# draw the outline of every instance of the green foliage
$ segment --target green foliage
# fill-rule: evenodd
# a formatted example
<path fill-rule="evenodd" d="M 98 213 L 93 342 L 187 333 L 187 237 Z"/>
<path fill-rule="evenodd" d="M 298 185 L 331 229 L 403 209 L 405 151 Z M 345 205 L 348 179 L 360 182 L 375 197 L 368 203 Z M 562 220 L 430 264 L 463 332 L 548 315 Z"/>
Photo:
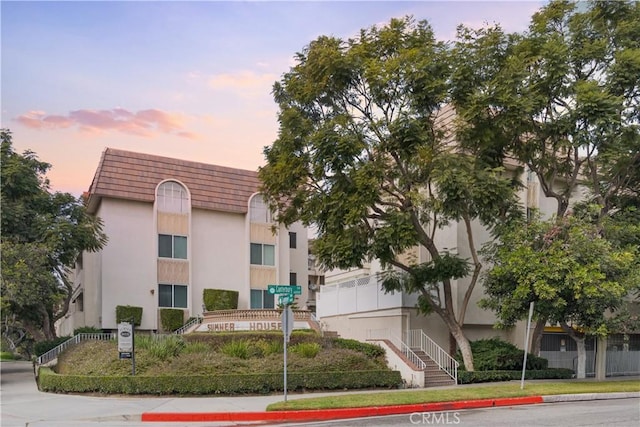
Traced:
<path fill-rule="evenodd" d="M 3 319 L 12 319 L 10 327 L 27 333 L 35 340 L 50 340 L 55 338 L 55 322 L 67 314 L 73 287 L 69 272 L 83 251 L 96 251 L 102 248 L 107 241 L 100 219 L 88 214 L 82 201 L 69 193 L 51 192 L 46 174 L 52 165 L 38 160 L 36 153 L 28 150 L 21 154 L 14 151 L 11 133 L 8 129 L 1 129 L 0 167 L 1 171 L 1 243 L 2 256 L 0 269 L 2 273 L 1 287 Z"/>
<path fill-rule="evenodd" d="M 132 376 L 99 376 L 61 375 L 54 373 L 50 368 L 40 367 L 38 377 L 39 389 L 46 392 L 79 393 L 87 393 L 92 392 L 109 394 L 194 395 L 267 394 L 283 390 L 283 377 L 281 373 L 274 373 L 221 375 L 149 376 L 140 375 Z M 303 373 L 289 372 L 288 377 L 288 390 L 336 390 L 371 388 L 396 388 L 402 385 L 401 374 L 397 371 L 386 371 L 308 372 Z"/>
<path fill-rule="evenodd" d="M 352 350 L 363 354 L 372 359 L 384 358 L 386 354 L 384 350 L 379 346 L 375 344 L 365 343 L 352 339 L 338 338 L 331 339 L 331 343 L 334 348 L 340 348 Z"/>
<path fill-rule="evenodd" d="M 522 376 L 522 371 L 510 370 L 488 370 L 484 371 L 472 371 L 474 372 L 462 371 L 458 371 L 458 384 L 465 384 L 489 382 L 520 380 Z M 549 368 L 540 370 L 527 370 L 525 373 L 525 379 L 529 380 L 540 379 L 569 379 L 573 378 L 574 374 L 573 370 L 562 368 Z"/>
<path fill-rule="evenodd" d="M 178 356 L 182 352 L 186 345 L 181 336 L 173 335 L 163 336 L 135 335 L 135 344 L 136 350 L 145 349 L 153 357 L 161 361 L 164 361 Z"/>
<path fill-rule="evenodd" d="M 283 353 L 284 349 L 284 343 L 280 340 L 267 340 L 261 339 L 257 341 L 256 340 L 255 345 L 259 348 L 262 355 L 267 356 L 274 354 L 278 354 Z M 297 345 L 303 345 L 302 344 Z"/>
<path fill-rule="evenodd" d="M 472 341 L 471 346 L 474 356 L 474 367 L 476 371 L 511 371 L 522 370 L 522 364 L 524 355 L 524 351 L 518 348 L 514 345 L 498 338 L 491 338 Z M 548 360 L 529 353 L 527 356 L 527 370 L 545 370 L 548 366 Z M 462 363 L 462 358 L 459 350 L 456 355 L 456 359 Z"/>
<path fill-rule="evenodd" d="M 290 347 L 290 351 L 299 355 L 305 358 L 312 358 L 316 357 L 319 352 L 320 352 L 321 348 L 320 344 L 316 343 L 301 343 Z"/>
<path fill-rule="evenodd" d="M 164 308 L 160 310 L 160 318 L 161 326 L 163 331 L 170 332 L 174 331 L 184 325 L 184 311 L 181 309 Z"/>
<path fill-rule="evenodd" d="M 590 334 L 606 334 L 607 319 L 605 315 L 606 310 L 616 311 L 633 288 L 638 286 L 637 275 L 639 262 L 636 248 L 617 248 L 602 236 L 601 229 L 589 220 L 574 215 L 545 221 L 535 219 L 524 226 L 514 227 L 503 232 L 500 242 L 487 247 L 485 253 L 494 266 L 487 274 L 485 280 L 486 298 L 481 301 L 482 306 L 496 311 L 502 325 L 511 325 L 517 320 L 525 318 L 531 301 L 535 302 L 535 316 L 563 325 L 572 324 Z"/>
<path fill-rule="evenodd" d="M 59 345 L 72 338 L 73 337 L 67 336 L 61 336 L 63 337 L 58 337 L 52 340 L 40 341 L 35 343 L 34 350 L 37 357 L 53 349 Z"/>
<path fill-rule="evenodd" d="M 207 311 L 226 310 L 238 309 L 238 299 L 239 295 L 238 291 L 217 289 L 203 289 L 203 300 Z"/>
<path fill-rule="evenodd" d="M 134 326 L 140 326 L 141 323 L 143 308 L 141 307 L 125 305 L 127 306 L 117 305 L 116 308 L 116 323 L 126 322 L 130 323 L 133 318 Z"/>
<path fill-rule="evenodd" d="M 0 360 L 7 360 L 7 361 L 11 360 L 15 360 L 19 359 L 19 357 L 11 352 L 2 351 L 1 353 L 0 351 Z"/>
<path fill-rule="evenodd" d="M 251 350 L 249 342 L 244 340 L 234 340 L 223 345 L 220 349 L 221 352 L 226 355 L 242 359 L 248 359 L 251 355 Z"/>

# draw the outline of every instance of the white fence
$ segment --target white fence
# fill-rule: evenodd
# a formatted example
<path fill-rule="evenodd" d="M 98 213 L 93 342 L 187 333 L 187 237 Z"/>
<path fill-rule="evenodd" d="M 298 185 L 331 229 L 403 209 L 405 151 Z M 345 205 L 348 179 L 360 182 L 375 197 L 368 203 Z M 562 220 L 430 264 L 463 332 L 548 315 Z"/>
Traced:
<path fill-rule="evenodd" d="M 640 351 L 631 351 L 607 350 L 606 355 L 606 376 L 636 375 L 640 375 Z M 577 351 L 541 351 L 540 356 L 549 360 L 549 367 L 556 368 L 565 368 L 577 370 Z M 595 375 L 595 351 L 586 351 L 586 375 Z"/>
<path fill-rule="evenodd" d="M 36 359 L 36 365 L 44 365 L 57 359 L 58 355 L 66 349 L 83 341 L 90 340 L 109 340 L 116 339 L 117 333 L 80 333 L 71 338 L 49 351 L 43 354 Z"/>
<path fill-rule="evenodd" d="M 317 295 L 316 311 L 319 318 L 354 313 L 402 307 L 414 307 L 417 302 L 417 295 L 398 292 L 385 294 L 377 277 L 373 275 L 346 281 L 341 283 L 329 285 L 323 285 Z"/>

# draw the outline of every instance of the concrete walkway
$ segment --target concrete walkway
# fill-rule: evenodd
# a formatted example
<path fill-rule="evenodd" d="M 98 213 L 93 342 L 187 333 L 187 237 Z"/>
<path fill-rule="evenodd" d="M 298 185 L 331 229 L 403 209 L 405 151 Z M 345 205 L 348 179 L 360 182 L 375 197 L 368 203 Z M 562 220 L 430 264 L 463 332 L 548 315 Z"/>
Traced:
<path fill-rule="evenodd" d="M 252 421 L 278 421 L 264 409 L 270 404 L 283 401 L 283 394 L 262 396 L 214 397 L 156 397 L 120 396 L 116 397 L 54 394 L 40 392 L 36 387 L 31 362 L 1 362 L 0 384 L 2 427 L 28 427 L 86 426 L 99 425 L 103 427 L 147 426 L 162 427 L 168 426 L 229 425 L 236 422 L 245 424 Z M 491 399 L 484 401 L 467 402 L 466 406 L 456 403 L 455 409 L 546 402 L 545 397 L 538 397 L 535 402 Z M 316 393 L 288 393 L 288 400 L 346 394 L 388 392 L 389 390 Z M 325 419 L 335 419 L 335 414 L 323 410 L 324 415 L 312 410 L 305 414 L 298 410 L 297 421 Z M 379 407 L 341 413 L 338 419 L 381 413 Z M 396 413 L 406 413 L 422 411 L 448 410 L 444 406 L 439 409 L 422 405 L 418 408 L 411 405 L 395 409 Z M 598 394 L 588 395 L 589 399 L 632 397 L 640 397 L 640 385 L 637 393 L 631 393 L 602 395 Z M 436 387 L 431 389 L 446 389 L 456 387 L 480 387 L 492 385 L 485 383 L 469 385 Z M 582 395 L 572 397 L 566 395 L 562 398 L 567 400 L 587 397 Z M 625 377 L 618 379 L 638 380 L 638 377 Z M 393 392 L 401 393 L 413 390 L 397 390 Z M 558 395 L 551 399 L 561 399 Z"/>

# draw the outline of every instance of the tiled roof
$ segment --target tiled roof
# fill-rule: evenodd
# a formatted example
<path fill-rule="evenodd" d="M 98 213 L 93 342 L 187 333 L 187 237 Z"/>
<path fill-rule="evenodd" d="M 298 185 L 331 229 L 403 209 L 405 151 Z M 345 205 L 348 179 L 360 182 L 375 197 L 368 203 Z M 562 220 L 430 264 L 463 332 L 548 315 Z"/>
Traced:
<path fill-rule="evenodd" d="M 103 153 L 88 193 L 88 206 L 90 212 L 95 212 L 102 197 L 106 197 L 149 202 L 155 201 L 155 189 L 162 180 L 172 179 L 182 182 L 188 189 L 191 195 L 191 203 L 194 208 L 246 214 L 249 197 L 258 191 L 260 183 L 257 172 L 165 157 L 107 148 Z"/>

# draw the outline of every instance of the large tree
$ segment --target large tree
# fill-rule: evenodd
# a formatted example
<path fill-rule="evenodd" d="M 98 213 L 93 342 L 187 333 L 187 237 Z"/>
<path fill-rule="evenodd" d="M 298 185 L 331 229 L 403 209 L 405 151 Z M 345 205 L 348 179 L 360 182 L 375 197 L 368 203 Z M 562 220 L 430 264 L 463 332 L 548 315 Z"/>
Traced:
<path fill-rule="evenodd" d="M 19 154 L 13 148 L 10 130 L 2 129 L 1 134 L 1 227 L 2 270 L 1 279 L 3 324 L 5 333 L 17 332 L 18 336 L 30 336 L 36 340 L 56 338 L 54 323 L 68 312 L 73 286 L 69 274 L 69 268 L 73 267 L 82 251 L 97 251 L 107 242 L 99 218 L 88 215 L 81 200 L 68 193 L 51 192 L 46 174 L 51 165 L 38 159 L 34 152 L 29 151 Z"/>
<path fill-rule="evenodd" d="M 585 338 L 588 334 L 606 336 L 609 332 L 610 318 L 624 303 L 624 298 L 639 287 L 639 266 L 637 249 L 630 245 L 623 248 L 617 248 L 602 235 L 600 227 L 592 221 L 592 216 L 565 215 L 560 221 L 554 218 L 544 221 L 539 218 L 513 225 L 500 235 L 500 240 L 487 247 L 487 254 L 494 267 L 486 274 L 485 289 L 487 296 L 482 305 L 499 313 L 500 326 L 511 326 L 526 315 L 529 303 L 534 302 L 536 313 L 553 323 L 557 323 L 577 343 L 578 355 L 577 378 L 585 378 L 586 359 Z"/>
<path fill-rule="evenodd" d="M 274 85 L 274 97 L 279 106 L 279 136 L 272 146 L 265 148 L 266 165 L 260 169 L 263 189 L 280 222 L 288 224 L 299 220 L 318 229 L 314 252 L 326 268 L 359 267 L 365 260 L 378 259 L 388 270 L 383 285 L 386 291 L 418 292 L 423 312 L 434 312 L 441 317 L 461 350 L 466 368 L 473 371 L 473 360 L 469 343 L 463 331 L 465 312 L 482 268 L 472 230 L 473 221 L 478 221 L 489 228 L 502 219 L 516 206 L 512 180 L 501 167 L 494 167 L 459 150 L 444 107 L 448 98 L 449 56 L 446 44 L 436 41 L 428 22 L 394 18 L 387 26 L 363 29 L 358 36 L 348 40 L 323 36 L 312 42 L 295 56 L 297 64 Z M 458 220 L 466 232 L 470 262 L 438 245 L 437 232 Z M 463 298 L 457 310 L 452 290 L 455 280 L 468 276 L 468 286 L 459 290 Z M 418 245 L 428 252 L 428 261 L 400 256 Z"/>
<path fill-rule="evenodd" d="M 506 35 L 499 27 L 476 30 L 461 28 L 454 51 L 453 102 L 460 116 L 460 143 L 479 156 L 500 165 L 508 155 L 514 157 L 536 175 L 543 195 L 557 200 L 555 219 L 562 223 L 572 204 L 581 199 L 590 200 L 600 206 L 597 223 L 608 217 L 628 217 L 628 208 L 637 204 L 640 155 L 640 3 L 623 1 L 578 3 L 570 1 L 553 1 L 532 17 L 531 25 L 524 34 Z M 539 338 L 547 318 L 541 313 L 537 313 L 538 322 L 535 336 Z M 536 339 L 534 348 L 539 348 L 540 340 Z"/>

